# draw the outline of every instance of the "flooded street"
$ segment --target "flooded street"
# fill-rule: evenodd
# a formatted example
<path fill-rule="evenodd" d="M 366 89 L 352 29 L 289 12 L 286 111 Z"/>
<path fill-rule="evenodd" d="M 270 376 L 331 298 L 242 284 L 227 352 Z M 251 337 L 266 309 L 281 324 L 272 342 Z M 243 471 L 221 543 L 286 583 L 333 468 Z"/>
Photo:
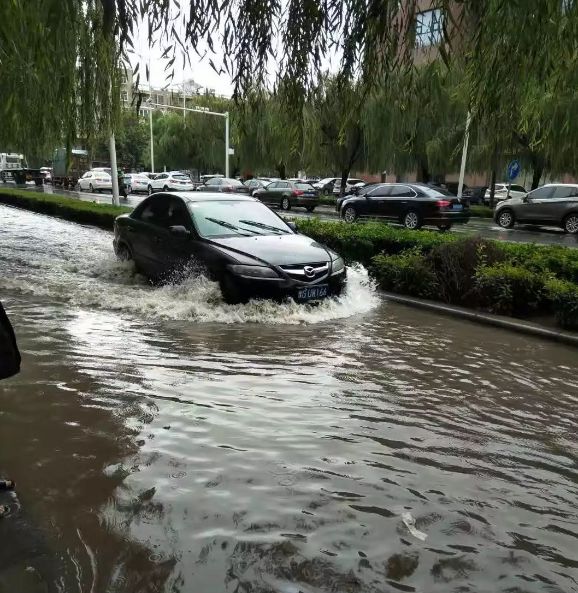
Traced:
<path fill-rule="evenodd" d="M 278 593 L 491 592 L 578 592 L 578 350 L 565 346 L 391 304 L 379 297 L 363 269 L 350 269 L 348 291 L 341 299 L 317 306 L 265 303 L 231 306 L 223 304 L 217 284 L 193 277 L 178 285 L 154 289 L 112 254 L 112 234 L 0 205 L 0 296 L 14 324 L 23 356 L 23 372 L 0 385 L 0 473 L 16 479 L 18 499 L 10 499 L 13 515 L 0 520 L 0 593 L 73 592 Z"/>

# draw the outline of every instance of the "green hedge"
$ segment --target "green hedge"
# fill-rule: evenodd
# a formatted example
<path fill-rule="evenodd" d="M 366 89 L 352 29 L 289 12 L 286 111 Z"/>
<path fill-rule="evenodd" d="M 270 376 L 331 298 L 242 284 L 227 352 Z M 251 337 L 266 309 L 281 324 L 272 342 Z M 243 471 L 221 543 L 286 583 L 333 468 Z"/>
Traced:
<path fill-rule="evenodd" d="M 487 206 L 479 205 L 472 205 L 470 208 L 470 213 L 471 217 L 482 218 L 493 218 L 493 213 L 494 213 L 493 209 Z"/>
<path fill-rule="evenodd" d="M 55 216 L 83 224 L 94 225 L 106 229 L 112 229 L 115 218 L 119 215 L 131 211 L 131 208 L 101 204 L 79 200 L 81 199 L 16 189 L 0 189 L 0 203 L 15 206 L 36 212 Z"/>
<path fill-rule="evenodd" d="M 578 285 L 570 282 L 553 278 L 551 278 L 546 281 L 545 288 L 546 294 L 559 325 L 567 329 L 578 330 Z"/>

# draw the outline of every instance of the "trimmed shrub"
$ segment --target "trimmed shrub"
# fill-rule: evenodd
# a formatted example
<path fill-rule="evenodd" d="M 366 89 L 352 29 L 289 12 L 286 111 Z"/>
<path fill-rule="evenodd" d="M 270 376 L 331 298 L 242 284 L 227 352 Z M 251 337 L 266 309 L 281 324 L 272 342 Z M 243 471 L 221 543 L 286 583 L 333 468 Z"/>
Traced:
<path fill-rule="evenodd" d="M 487 206 L 481 205 L 472 205 L 470 208 L 470 213 L 471 217 L 478 218 L 493 218 L 494 213 L 493 209 Z"/>
<path fill-rule="evenodd" d="M 475 275 L 475 289 L 477 303 L 485 309 L 493 313 L 521 317 L 533 314 L 544 304 L 545 296 L 545 277 L 522 267 L 516 267 L 508 263 L 500 263 L 494 265 L 483 266 L 478 269 Z"/>
<path fill-rule="evenodd" d="M 478 268 L 484 265 L 492 265 L 505 259 L 504 253 L 494 242 L 476 237 L 467 237 L 456 241 L 435 246 L 430 252 L 428 258 L 431 263 L 431 267 L 437 279 L 438 289 L 438 297 L 445 302 L 461 305 L 470 304 L 476 287 L 475 273 Z"/>
<path fill-rule="evenodd" d="M 556 279 L 549 279 L 546 283 L 546 294 L 552 306 L 557 321 L 561 327 L 573 330 L 578 330 L 578 285 L 567 281 Z"/>
<path fill-rule="evenodd" d="M 131 211 L 131 208 L 106 204 L 98 204 L 74 198 L 15 189 L 0 189 L 0 203 L 11 205 L 36 212 L 55 216 L 83 224 L 88 224 L 111 230 L 115 219 L 118 215 Z"/>
<path fill-rule="evenodd" d="M 425 298 L 433 298 L 438 292 L 438 286 L 436 277 L 426 256 L 421 253 L 419 249 L 415 248 L 398 255 L 379 255 L 373 258 L 370 269 L 382 289 L 407 295 Z"/>

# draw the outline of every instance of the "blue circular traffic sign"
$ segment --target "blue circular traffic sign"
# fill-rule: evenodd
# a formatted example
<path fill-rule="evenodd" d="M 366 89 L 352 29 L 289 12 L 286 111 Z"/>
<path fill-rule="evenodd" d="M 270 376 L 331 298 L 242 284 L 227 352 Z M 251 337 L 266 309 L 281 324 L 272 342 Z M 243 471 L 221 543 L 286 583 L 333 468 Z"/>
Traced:
<path fill-rule="evenodd" d="M 521 169 L 520 162 L 516 159 L 511 161 L 508 165 L 507 170 L 508 178 L 510 181 L 515 179 L 519 174 Z"/>

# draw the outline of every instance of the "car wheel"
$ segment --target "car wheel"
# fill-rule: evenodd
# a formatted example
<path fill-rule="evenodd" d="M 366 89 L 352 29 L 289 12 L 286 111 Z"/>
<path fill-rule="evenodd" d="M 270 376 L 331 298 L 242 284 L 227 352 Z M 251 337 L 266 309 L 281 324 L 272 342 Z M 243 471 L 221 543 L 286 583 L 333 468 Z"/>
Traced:
<path fill-rule="evenodd" d="M 451 222 L 450 224 L 445 224 L 437 225 L 439 230 L 442 232 L 446 232 L 450 230 L 452 226 Z"/>
<path fill-rule="evenodd" d="M 408 229 L 413 230 L 417 230 L 422 226 L 422 222 L 420 217 L 418 213 L 414 210 L 409 210 L 411 211 L 406 212 L 403 218 L 403 225 Z"/>
<path fill-rule="evenodd" d="M 291 203 L 289 198 L 288 197 L 284 197 L 281 202 L 281 208 L 285 211 L 289 211 L 291 208 Z"/>
<path fill-rule="evenodd" d="M 92 193 L 94 193 L 94 188 L 92 184 L 89 184 L 89 191 Z"/>
<path fill-rule="evenodd" d="M 148 190 L 148 195 L 151 195 L 153 193 L 153 189 L 151 185 L 148 185 L 147 192 Z"/>
<path fill-rule="evenodd" d="M 347 206 L 343 212 L 343 217 L 346 223 L 352 223 L 356 221 L 358 216 L 356 209 L 352 206 Z"/>
<path fill-rule="evenodd" d="M 564 219 L 563 226 L 565 232 L 571 234 L 578 234 L 578 213 L 571 213 Z"/>
<path fill-rule="evenodd" d="M 497 218 L 497 223 L 503 228 L 509 229 L 513 227 L 515 223 L 514 212 L 508 208 L 504 208 L 499 214 Z"/>
<path fill-rule="evenodd" d="M 246 303 L 248 299 L 247 295 L 241 290 L 230 275 L 226 274 L 221 279 L 219 283 L 222 295 L 225 302 L 232 305 L 237 304 Z"/>
<path fill-rule="evenodd" d="M 120 243 L 117 248 L 116 251 L 117 258 L 122 261 L 129 261 L 133 259 L 131 249 L 124 243 Z"/>
<path fill-rule="evenodd" d="M 307 208 L 306 206 L 306 211 L 310 213 L 313 213 L 315 209 L 315 206 L 308 206 Z"/>

